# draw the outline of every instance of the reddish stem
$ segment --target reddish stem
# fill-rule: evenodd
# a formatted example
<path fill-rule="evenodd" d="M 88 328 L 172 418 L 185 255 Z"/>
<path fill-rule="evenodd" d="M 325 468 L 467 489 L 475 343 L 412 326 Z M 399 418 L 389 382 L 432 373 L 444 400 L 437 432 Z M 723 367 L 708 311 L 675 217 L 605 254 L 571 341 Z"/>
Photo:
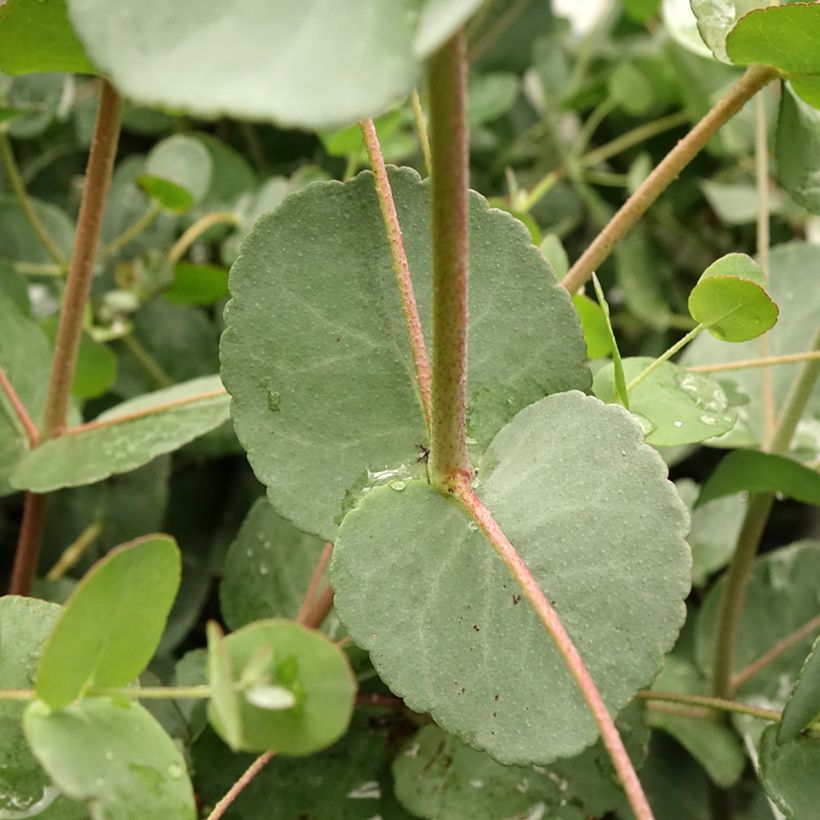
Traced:
<path fill-rule="evenodd" d="M 23 515 L 9 590 L 10 594 L 25 596 L 30 594 L 32 584 L 37 572 L 39 553 L 39 546 L 44 528 L 47 496 L 30 492 L 25 495 Z"/>
<path fill-rule="evenodd" d="M 360 121 L 360 126 L 374 176 L 376 192 L 386 232 L 403 311 L 425 422 L 429 431 L 431 422 L 431 375 L 427 352 L 401 229 L 388 175 L 375 126 L 371 118 Z"/>
<path fill-rule="evenodd" d="M 274 756 L 274 752 L 265 752 L 255 760 L 233 785 L 230 789 L 216 805 L 212 811 L 208 816 L 207 820 L 219 820 L 231 806 L 244 789 L 254 778 L 269 762 Z"/>
<path fill-rule="evenodd" d="M 322 577 L 329 562 L 333 548 L 333 543 L 327 543 L 324 548 L 318 560 L 310 580 L 298 613 L 296 619 L 298 622 L 303 623 L 305 618 L 311 609 L 321 582 Z"/>
<path fill-rule="evenodd" d="M 14 412 L 21 424 L 31 447 L 36 445 L 39 435 L 37 428 L 16 391 L 7 376 L 4 370 L 0 367 L 0 388 L 5 394 Z"/>
<path fill-rule="evenodd" d="M 458 478 L 451 483 L 452 491 L 465 507 L 505 564 L 552 639 L 568 670 L 578 687 L 596 723 L 634 814 L 638 820 L 652 820 L 653 815 L 636 773 L 613 720 L 583 660 L 555 610 L 526 565 L 491 514 L 472 489 L 469 479 Z"/>

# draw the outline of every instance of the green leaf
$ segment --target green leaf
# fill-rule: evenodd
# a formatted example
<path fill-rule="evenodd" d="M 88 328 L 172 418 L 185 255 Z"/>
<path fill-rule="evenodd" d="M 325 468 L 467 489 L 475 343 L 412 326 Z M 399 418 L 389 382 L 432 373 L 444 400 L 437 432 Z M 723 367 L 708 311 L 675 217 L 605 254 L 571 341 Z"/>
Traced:
<path fill-rule="evenodd" d="M 45 820 L 73 820 L 88 816 L 80 806 L 72 806 L 66 798 L 60 796 L 32 754 L 23 735 L 22 724 L 24 703 L 0 699 L 0 817 L 19 817 L 22 812 L 31 811 L 33 816 L 41 817 Z M 59 615 L 61 607 L 33 598 L 6 596 L 0 598 L 0 689 L 27 689 L 32 687 L 38 658 L 42 647 Z"/>
<path fill-rule="evenodd" d="M 782 93 L 777 123 L 775 149 L 778 177 L 784 188 L 793 199 L 813 214 L 820 214 L 820 128 L 820 110 L 809 105 L 795 95 L 789 84 L 785 84 Z"/>
<path fill-rule="evenodd" d="M 219 377 L 213 376 L 197 379 L 127 401 L 104 412 L 86 429 L 50 440 L 27 452 L 14 469 L 10 480 L 13 486 L 38 492 L 48 492 L 59 488 L 93 483 L 117 473 L 127 472 L 148 463 L 155 457 L 172 451 L 223 423 L 228 418 L 228 397 L 221 392 Z"/>
<path fill-rule="evenodd" d="M 775 326 L 778 316 L 778 307 L 767 294 L 765 288 L 765 276 L 759 266 L 746 254 L 732 253 L 721 258 L 707 268 L 690 294 L 688 302 L 689 312 L 693 319 L 707 328 L 711 334 L 722 341 L 741 342 L 756 338 Z"/>
<path fill-rule="evenodd" d="M 753 493 L 774 492 L 807 504 L 820 505 L 820 473 L 787 457 L 751 450 L 735 450 L 723 459 L 702 487 L 696 506 L 720 497 L 744 491 Z"/>
<path fill-rule="evenodd" d="M 220 735 L 236 750 L 255 751 L 271 751 L 291 755 L 307 755 L 329 746 L 342 735 L 351 719 L 356 688 L 356 682 L 344 653 L 333 643 L 319 633 L 285 620 L 257 621 L 228 636 L 221 642 L 209 643 L 209 653 L 222 644 L 228 653 L 230 664 L 223 661 L 208 665 L 212 675 L 216 669 L 220 698 L 225 700 L 228 683 L 223 677 L 230 672 L 234 686 L 242 689 L 239 706 L 239 738 L 233 723 L 227 728 L 224 722 L 224 700 L 209 703 L 209 720 Z M 257 686 L 272 686 L 284 687 L 294 695 L 296 706 L 288 709 L 269 709 L 254 705 L 251 693 Z M 233 721 L 235 714 L 232 704 L 228 713 Z"/>
<path fill-rule="evenodd" d="M 726 38 L 726 52 L 733 63 L 741 65 L 759 64 L 768 65 L 789 73 L 804 74 L 820 74 L 820 50 L 816 47 L 820 39 L 820 8 L 814 3 L 791 3 L 785 5 L 754 9 L 740 19 Z"/>
<path fill-rule="evenodd" d="M 691 0 L 691 7 L 697 20 L 698 30 L 703 40 L 717 59 L 726 63 L 733 63 L 726 50 L 726 38 L 737 22 L 743 15 L 765 4 L 766 0 Z"/>
<path fill-rule="evenodd" d="M 589 360 L 603 358 L 609 355 L 611 350 L 610 332 L 606 316 L 600 306 L 591 299 L 583 294 L 577 294 L 571 298 L 579 317 L 587 350 L 587 356 Z"/>
<path fill-rule="evenodd" d="M 759 751 L 759 775 L 767 794 L 788 820 L 800 820 L 814 816 L 820 801 L 820 779 L 816 776 L 820 767 L 820 741 L 816 738 L 800 737 L 783 744 L 777 743 L 777 726 L 769 726 L 762 735 Z"/>
<path fill-rule="evenodd" d="M 806 540 L 764 555 L 757 559 L 752 577 L 748 585 L 736 650 L 735 671 L 743 669 L 784 639 L 803 627 L 817 615 L 817 590 L 820 586 L 820 541 Z M 800 665 L 810 649 L 813 636 L 810 634 L 794 644 L 738 688 L 739 696 L 756 694 L 766 698 L 775 706 L 784 702 L 796 678 Z M 725 585 L 724 577 L 709 592 L 697 621 L 696 648 L 698 664 L 707 676 L 711 667 L 718 608 Z"/>
<path fill-rule="evenodd" d="M 795 93 L 803 100 L 816 109 L 820 107 L 820 75 L 793 75 L 790 79 L 790 84 Z"/>
<path fill-rule="evenodd" d="M 211 689 L 211 695 L 208 706 L 212 719 L 218 721 L 221 735 L 232 749 L 240 749 L 242 741 L 242 722 L 240 696 L 235 683 L 235 677 L 229 651 L 224 641 L 224 636 L 218 624 L 212 621 L 206 627 L 208 645 L 207 656 L 207 679 Z"/>
<path fill-rule="evenodd" d="M 116 549 L 95 565 L 74 590 L 46 644 L 37 671 L 36 686 L 38 697 L 54 710 L 64 707 L 90 686 L 123 686 L 132 682 L 147 666 L 158 644 L 179 585 L 181 569 L 180 554 L 175 542 L 168 536 L 155 535 L 136 540 Z"/>
<path fill-rule="evenodd" d="M 0 257 L 20 262 L 27 262 L 37 264 L 54 264 L 21 209 L 17 200 L 9 196 L 0 196 Z M 59 207 L 32 199 L 31 204 L 47 231 L 66 258 L 70 258 L 74 237 L 74 227 L 68 216 Z"/>
<path fill-rule="evenodd" d="M 393 763 L 396 794 L 400 802 L 416 816 L 438 820 L 487 819 L 532 816 L 539 806 L 543 816 L 556 819 L 603 815 L 621 805 L 623 794 L 601 742 L 573 758 L 557 761 L 549 767 L 503 766 L 485 753 L 473 749 L 435 726 L 425 726 L 406 742 Z M 633 761 L 638 765 L 645 754 L 648 737 L 641 709 L 632 706 L 619 717 L 618 726 Z"/>
<path fill-rule="evenodd" d="M 416 711 L 429 712 L 440 726 L 504 763 L 545 762 L 582 751 L 598 734 L 588 711 L 553 644 L 502 563 L 461 505 L 421 481 L 372 488 L 342 523 L 334 549 L 331 568 L 337 611 L 357 644 L 368 651 L 382 679 Z M 665 467 L 622 407 L 604 405 L 575 391 L 546 398 L 520 412 L 497 436 L 479 464 L 480 495 L 556 607 L 611 711 L 619 709 L 654 676 L 683 619 L 682 601 L 689 588 L 690 555 L 682 537 L 688 523 L 683 506 L 665 479 Z"/>
<path fill-rule="evenodd" d="M 729 225 L 751 224 L 756 221 L 759 204 L 759 198 L 756 186 L 751 182 L 739 182 L 725 183 L 711 179 L 701 181 L 700 186 L 708 202 L 722 223 Z M 768 192 L 768 205 L 770 214 L 777 214 L 783 211 L 783 195 L 775 189 Z"/>
<path fill-rule="evenodd" d="M 799 676 L 785 705 L 777 731 L 777 743 L 784 743 L 795 740 L 802 731 L 820 718 L 820 637 L 814 643 L 801 669 Z"/>
<path fill-rule="evenodd" d="M 423 60 L 452 35 L 480 4 L 480 0 L 360 0 L 354 12 L 332 0 L 300 4 L 287 0 L 240 0 L 229 8 L 216 0 L 182 0 L 172 9 L 160 0 L 119 0 L 117 14 L 112 16 L 106 0 L 69 0 L 70 18 L 93 59 L 128 98 L 149 106 L 182 110 L 209 118 L 224 116 L 254 120 L 272 120 L 284 125 L 312 128 L 334 128 L 380 112 L 409 93 L 417 78 Z M 241 43 L 241 49 L 225 49 L 225 43 Z"/>
<path fill-rule="evenodd" d="M 520 78 L 515 74 L 504 72 L 477 74 L 470 80 L 468 117 L 469 127 L 474 128 L 495 121 L 510 110 L 518 97 L 521 83 Z"/>
<path fill-rule="evenodd" d="M 646 441 L 654 446 L 672 446 L 699 442 L 731 430 L 736 420 L 736 414 L 720 385 L 714 380 L 706 376 L 690 372 L 671 362 L 664 362 L 629 391 L 629 409 L 637 416 L 646 436 Z M 593 384 L 593 393 L 601 399 L 608 402 L 615 400 L 615 384 L 612 364 L 607 364 L 597 372 Z M 624 373 L 627 383 L 635 378 L 655 360 L 649 357 L 631 357 L 623 360 Z"/>
<path fill-rule="evenodd" d="M 194 820 L 196 813 L 193 791 L 182 754 L 153 717 L 139 703 L 105 698 L 89 698 L 54 713 L 41 701 L 33 701 L 26 709 L 24 721 L 25 733 L 33 752 L 60 790 L 69 797 L 86 802 L 93 820 L 170 820 Z"/>
<path fill-rule="evenodd" d="M 87 74 L 97 73 L 69 23 L 65 0 L 49 0 L 45 2 L 32 2 L 28 0 L 5 0 L 4 4 L 0 5 L 0 70 L 7 74 L 25 74 L 39 72 L 61 72 Z"/>
<path fill-rule="evenodd" d="M 780 319 L 769 333 L 770 355 L 775 356 L 805 352 L 810 349 L 817 330 L 817 317 L 820 313 L 820 288 L 816 287 L 817 281 L 816 272 L 820 267 L 820 247 L 801 242 L 794 242 L 772 248 L 770 257 L 768 290 L 780 308 Z M 730 433 L 709 441 L 710 445 L 724 447 L 757 447 L 762 443 L 764 431 L 763 384 L 762 367 L 714 374 L 738 412 L 738 422 Z M 728 363 L 761 357 L 760 343 L 756 341 L 728 345 L 707 334 L 701 334 L 683 353 L 680 363 L 684 366 Z M 812 460 L 820 457 L 820 433 L 815 419 L 820 417 L 820 387 L 817 387 L 797 429 L 791 448 L 803 459 Z M 780 412 L 793 381 L 802 365 L 795 363 L 770 368 L 777 408 Z"/>
<path fill-rule="evenodd" d="M 705 719 L 701 715 L 687 716 L 654 709 L 650 706 L 646 715 L 650 725 L 663 730 L 676 738 L 705 769 L 715 784 L 727 788 L 738 781 L 746 766 L 746 756 L 740 741 L 734 731 L 725 724 Z M 690 694 L 707 694 L 707 684 L 694 665 L 682 658 L 670 655 L 652 686 L 654 690 Z"/>
<path fill-rule="evenodd" d="M 423 465 L 417 463 L 426 434 L 416 390 L 398 292 L 370 173 L 363 173 L 350 183 L 322 182 L 290 196 L 277 210 L 256 223 L 230 276 L 232 299 L 226 310 L 227 329 L 222 338 L 223 379 L 233 398 L 231 410 L 238 436 L 275 509 L 301 529 L 331 540 L 347 493 L 355 496 L 367 480 L 388 469 L 423 475 Z M 574 310 L 522 225 L 473 194 L 470 203 L 471 256 L 470 343 L 468 434 L 482 448 L 516 411 L 549 393 L 590 386 L 582 338 Z M 429 188 L 413 170 L 392 170 L 391 179 L 423 325 L 430 326 Z"/>
<path fill-rule="evenodd" d="M 276 514 L 266 499 L 262 498 L 253 505 L 226 556 L 220 588 L 221 610 L 226 623 L 232 629 L 237 629 L 253 621 L 265 618 L 295 618 L 325 544 L 320 539 L 302 532 Z"/>
<path fill-rule="evenodd" d="M 623 62 L 613 69 L 608 79 L 608 88 L 610 96 L 630 115 L 638 116 L 647 113 L 651 108 L 654 102 L 654 91 L 647 77 L 633 63 Z"/>
<path fill-rule="evenodd" d="M 629 395 L 627 390 L 623 363 L 611 322 L 610 311 L 602 289 L 596 275 L 593 273 L 592 281 L 598 302 L 605 324 L 612 360 L 613 389 L 611 396 L 607 401 L 617 398 L 624 407 L 629 409 Z"/>
<path fill-rule="evenodd" d="M 157 144 L 147 157 L 144 173 L 137 182 L 147 194 L 167 210 L 178 213 L 187 211 L 204 197 L 210 187 L 212 168 L 211 156 L 199 140 L 183 135 L 174 135 Z"/>
<path fill-rule="evenodd" d="M 174 282 L 164 293 L 165 298 L 171 302 L 185 304 L 208 305 L 218 301 L 228 296 L 228 273 L 225 268 L 212 265 L 185 263 L 178 263 L 174 270 Z"/>

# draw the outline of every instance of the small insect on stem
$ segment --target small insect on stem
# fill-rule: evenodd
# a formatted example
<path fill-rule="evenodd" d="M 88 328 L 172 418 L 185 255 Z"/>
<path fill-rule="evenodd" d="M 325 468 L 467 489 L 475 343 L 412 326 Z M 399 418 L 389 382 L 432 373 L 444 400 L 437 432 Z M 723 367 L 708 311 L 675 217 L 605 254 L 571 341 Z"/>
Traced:
<path fill-rule="evenodd" d="M 429 447 L 423 444 L 418 443 L 416 446 L 419 452 L 419 454 L 416 460 L 416 463 L 422 463 L 427 464 L 429 459 L 430 452 Z"/>

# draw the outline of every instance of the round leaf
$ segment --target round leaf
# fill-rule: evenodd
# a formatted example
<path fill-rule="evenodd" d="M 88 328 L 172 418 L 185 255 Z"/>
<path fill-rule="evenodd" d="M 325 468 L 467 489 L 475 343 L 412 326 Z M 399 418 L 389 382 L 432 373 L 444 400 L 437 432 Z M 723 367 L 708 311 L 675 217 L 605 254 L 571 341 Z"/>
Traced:
<path fill-rule="evenodd" d="M 147 536 L 116 549 L 95 565 L 74 590 L 46 644 L 38 668 L 36 682 L 37 694 L 50 708 L 59 709 L 69 703 L 90 685 L 123 686 L 133 681 L 145 668 L 156 650 L 179 585 L 181 568 L 180 554 L 175 542 L 169 536 Z"/>
<path fill-rule="evenodd" d="M 505 764 L 543 762 L 577 753 L 597 737 L 595 724 L 553 644 L 495 552 L 459 504 L 420 481 L 371 489 L 342 523 L 334 549 L 331 571 L 338 613 L 357 644 L 368 650 L 383 680 L 416 711 L 430 712 L 438 724 Z M 556 607 L 611 711 L 616 711 L 654 677 L 683 620 L 691 560 L 683 536 L 689 520 L 657 453 L 643 443 L 640 429 L 621 408 L 572 392 L 548 397 L 520 412 L 497 436 L 479 464 L 480 495 Z"/>
<path fill-rule="evenodd" d="M 752 10 L 759 7 L 765 0 L 691 0 L 691 8 L 697 20 L 697 28 L 703 40 L 717 59 L 730 64 L 732 61 L 726 52 L 726 38 L 740 17 Z"/>
<path fill-rule="evenodd" d="M 654 446 L 672 446 L 699 442 L 731 430 L 736 420 L 736 414 L 719 384 L 712 379 L 686 370 L 670 362 L 665 362 L 629 391 L 629 409 L 637 416 L 646 436 L 646 441 Z M 611 362 L 599 370 L 594 379 L 593 392 L 603 401 L 613 401 L 615 394 L 614 368 Z M 654 361 L 649 357 L 633 357 L 622 360 L 627 383 Z"/>
<path fill-rule="evenodd" d="M 247 751 L 272 751 L 292 755 L 307 755 L 328 746 L 341 736 L 350 722 L 356 688 L 356 682 L 344 653 L 319 633 L 288 621 L 273 620 L 256 622 L 226 637 L 221 643 L 229 657 L 229 667 L 223 663 L 221 669 L 231 668 L 235 687 L 241 685 L 243 674 L 251 667 L 263 675 L 270 685 L 283 687 L 295 695 L 296 705 L 290 709 L 261 708 L 240 694 L 240 736 L 234 747 Z M 229 740 L 220 712 L 212 702 L 209 706 L 209 719 L 219 733 Z M 260 656 L 265 663 L 256 670 Z"/>
<path fill-rule="evenodd" d="M 759 266 L 747 255 L 734 253 L 723 257 L 708 267 L 690 294 L 688 302 L 689 311 L 693 319 L 707 328 L 711 334 L 722 341 L 741 342 L 756 338 L 771 329 L 776 323 L 778 316 L 778 307 L 771 299 L 764 288 L 765 279 Z"/>
<path fill-rule="evenodd" d="M 153 148 L 146 160 L 144 172 L 138 181 L 143 190 L 164 208 L 174 212 L 185 212 L 204 197 L 210 186 L 212 169 L 211 155 L 199 140 L 182 135 L 174 135 L 161 142 Z"/>
<path fill-rule="evenodd" d="M 417 463 L 426 434 L 416 390 L 398 292 L 371 175 L 365 172 L 349 183 L 320 183 L 289 197 L 277 210 L 257 222 L 231 272 L 231 292 L 221 350 L 224 381 L 233 398 L 231 410 L 238 436 L 274 507 L 301 529 L 331 540 L 347 493 L 357 494 L 368 475 L 401 466 L 423 475 L 423 465 Z M 521 225 L 474 193 L 470 199 L 471 262 L 469 399 L 468 434 L 482 447 L 518 410 L 552 392 L 589 386 L 580 327 L 569 300 Z M 410 168 L 390 173 L 423 325 L 430 326 L 429 186 Z"/>
<path fill-rule="evenodd" d="M 153 717 L 139 703 L 105 698 L 89 698 L 54 713 L 41 701 L 33 701 L 26 709 L 24 723 L 26 737 L 34 753 L 59 789 L 70 798 L 87 802 L 92 818 L 126 820 L 194 820 L 196 813 L 193 791 L 181 752 Z"/>
<path fill-rule="evenodd" d="M 409 92 L 415 83 L 421 61 L 454 33 L 480 4 L 480 0 L 358 0 L 355 10 L 334 0 L 238 0 L 229 6 L 215 0 L 181 0 L 171 7 L 162 0 L 118 0 L 116 15 L 105 0 L 68 0 L 71 19 L 93 60 L 104 69 L 124 95 L 145 105 L 185 110 L 209 118 L 225 115 L 242 119 L 273 120 L 281 124 L 315 128 L 336 127 L 380 112 Z"/>

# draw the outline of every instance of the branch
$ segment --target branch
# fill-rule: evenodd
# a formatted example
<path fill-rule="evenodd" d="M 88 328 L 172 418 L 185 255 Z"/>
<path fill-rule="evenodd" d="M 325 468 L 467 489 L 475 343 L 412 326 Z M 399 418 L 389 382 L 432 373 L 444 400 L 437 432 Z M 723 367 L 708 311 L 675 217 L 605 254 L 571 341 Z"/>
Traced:
<path fill-rule="evenodd" d="M 389 179 L 374 123 L 370 118 L 359 122 L 374 177 L 376 192 L 384 224 L 401 300 L 402 308 L 426 426 L 429 432 L 431 423 L 431 376 L 423 332 L 401 229 Z"/>
<path fill-rule="evenodd" d="M 820 351 L 811 351 L 800 353 L 788 354 L 723 363 L 691 366 L 685 368 L 690 372 L 711 373 L 763 367 L 774 365 L 789 364 L 820 359 Z"/>
<path fill-rule="evenodd" d="M 684 693 L 655 691 L 656 690 L 640 690 L 636 695 L 645 700 L 677 703 L 701 707 L 715 711 L 744 714 L 778 723 L 781 719 L 781 711 L 762 708 L 739 702 L 725 699 Z"/>
<path fill-rule="evenodd" d="M 275 752 L 265 752 L 256 759 L 217 804 L 207 818 L 207 820 L 219 820 L 230 807 L 242 791 L 269 762 L 274 756 Z"/>
<path fill-rule="evenodd" d="M 571 293 L 577 291 L 610 254 L 619 240 L 623 238 L 658 197 L 674 180 L 683 169 L 734 114 L 765 85 L 778 75 L 769 67 L 755 66 L 750 68 L 661 162 L 609 222 L 574 265 L 562 281 L 562 285 Z"/>
<path fill-rule="evenodd" d="M 296 618 L 297 622 L 301 623 L 312 628 L 318 628 L 332 607 L 333 601 L 333 591 L 328 584 L 317 598 L 317 593 L 323 575 L 331 557 L 333 545 L 329 542 L 324 548 L 318 560 Z"/>
<path fill-rule="evenodd" d="M 39 434 L 37 428 L 2 367 L 0 367 L 0 388 L 6 396 L 11 407 L 20 423 L 27 438 L 30 447 L 36 446 Z"/>
<path fill-rule="evenodd" d="M 468 478 L 458 478 L 451 486 L 453 493 L 463 504 L 505 564 L 552 639 L 568 670 L 579 689 L 599 729 L 605 746 L 623 787 L 632 810 L 638 820 L 652 820 L 653 814 L 614 722 L 583 660 L 555 610 L 526 565 L 488 510 L 474 492 Z"/>

